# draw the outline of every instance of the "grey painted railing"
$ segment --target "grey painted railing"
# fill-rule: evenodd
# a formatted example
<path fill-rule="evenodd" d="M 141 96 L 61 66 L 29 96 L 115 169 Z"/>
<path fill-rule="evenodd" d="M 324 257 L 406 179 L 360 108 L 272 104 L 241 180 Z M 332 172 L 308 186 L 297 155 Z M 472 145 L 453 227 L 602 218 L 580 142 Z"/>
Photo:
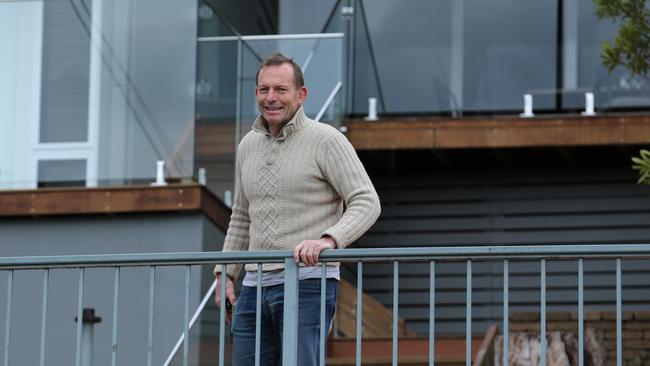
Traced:
<path fill-rule="evenodd" d="M 328 250 L 321 254 L 321 261 L 357 262 L 357 323 L 356 364 L 361 365 L 362 274 L 364 262 L 393 262 L 393 338 L 392 363 L 397 366 L 398 354 L 398 326 L 399 264 L 403 261 L 428 261 L 430 265 L 430 293 L 429 364 L 434 365 L 435 301 L 435 262 L 466 260 L 467 303 L 466 312 L 466 365 L 471 365 L 472 301 L 472 260 L 503 260 L 503 328 L 504 340 L 508 340 L 508 299 L 509 260 L 541 260 L 541 364 L 545 364 L 546 356 L 546 259 L 577 259 L 579 264 L 578 271 L 579 366 L 584 366 L 583 259 L 608 258 L 616 260 L 616 337 L 617 365 L 622 365 L 622 338 L 621 263 L 623 259 L 650 257 L 650 244 L 613 245 L 550 246 L 508 246 L 365 249 Z M 120 269 L 127 267 L 150 267 L 147 354 L 147 364 L 152 365 L 152 336 L 154 305 L 155 269 L 159 266 L 185 266 L 185 281 L 183 345 L 183 365 L 189 365 L 188 337 L 190 325 L 190 266 L 202 264 L 261 263 L 279 262 L 285 265 L 285 281 L 283 349 L 283 365 L 296 365 L 296 356 L 298 296 L 298 271 L 290 251 L 261 252 L 221 252 L 57 256 L 29 257 L 0 257 L 0 271 L 7 271 L 6 309 L 3 360 L 3 366 L 9 366 L 12 313 L 12 298 L 14 291 L 14 271 L 43 269 L 42 322 L 40 340 L 40 364 L 44 366 L 45 330 L 47 310 L 49 270 L 69 267 L 78 270 L 78 291 L 77 318 L 82 319 L 82 310 L 85 269 L 90 268 L 109 267 L 114 269 L 112 360 L 112 365 L 117 364 L 117 331 Z M 321 311 L 320 364 L 325 365 L 325 329 L 324 325 L 325 286 L 321 288 Z M 221 311 L 219 337 L 219 364 L 224 365 L 225 313 Z M 77 322 L 75 364 L 80 366 L 81 340 L 81 322 Z M 256 332 L 256 360 L 259 365 L 260 328 L 258 320 Z M 503 364 L 507 364 L 508 342 L 504 341 Z M 225 306 L 225 285 L 220 288 L 223 309 Z M 260 313 L 260 299 L 258 286 L 257 317 Z M 258 270 L 258 285 L 262 273 Z"/>

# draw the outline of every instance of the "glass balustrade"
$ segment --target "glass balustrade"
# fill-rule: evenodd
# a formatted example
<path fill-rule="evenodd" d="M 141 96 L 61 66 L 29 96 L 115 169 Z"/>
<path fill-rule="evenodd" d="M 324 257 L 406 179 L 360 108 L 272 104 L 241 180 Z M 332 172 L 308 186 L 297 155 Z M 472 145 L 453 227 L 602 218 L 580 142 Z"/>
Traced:
<path fill-rule="evenodd" d="M 193 175 L 194 138 L 194 99 L 196 59 L 196 7 L 180 2 L 162 4 L 151 0 L 125 1 L 71 1 L 57 0 L 23 1 L 0 2 L 0 147 L 0 189 L 14 189 L 59 186 L 98 186 L 136 184 L 149 184 L 156 176 L 156 161 L 165 161 L 165 176 L 179 180 Z"/>

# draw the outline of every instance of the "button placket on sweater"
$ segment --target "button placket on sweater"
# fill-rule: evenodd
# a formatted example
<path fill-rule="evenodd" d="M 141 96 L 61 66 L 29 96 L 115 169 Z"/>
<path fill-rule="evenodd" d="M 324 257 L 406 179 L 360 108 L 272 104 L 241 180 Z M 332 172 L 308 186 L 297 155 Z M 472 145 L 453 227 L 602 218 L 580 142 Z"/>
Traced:
<path fill-rule="evenodd" d="M 280 152 L 280 146 L 279 146 L 282 140 L 278 140 L 277 138 L 273 138 L 271 142 L 271 148 L 266 160 L 266 164 L 270 166 L 274 164 L 277 160 Z"/>

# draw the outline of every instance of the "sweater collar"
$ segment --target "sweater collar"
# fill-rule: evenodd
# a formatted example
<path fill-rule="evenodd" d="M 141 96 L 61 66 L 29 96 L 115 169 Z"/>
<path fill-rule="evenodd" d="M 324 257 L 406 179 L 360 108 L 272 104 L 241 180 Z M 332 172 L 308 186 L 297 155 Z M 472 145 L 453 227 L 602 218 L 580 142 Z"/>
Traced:
<path fill-rule="evenodd" d="M 303 106 L 301 105 L 294 115 L 292 119 L 282 128 L 278 136 L 275 137 L 269 132 L 266 121 L 263 119 L 262 115 L 259 115 L 254 122 L 253 127 L 252 127 L 254 131 L 264 134 L 272 138 L 276 138 L 278 140 L 283 140 L 295 133 L 309 122 L 309 120 L 304 113 Z"/>

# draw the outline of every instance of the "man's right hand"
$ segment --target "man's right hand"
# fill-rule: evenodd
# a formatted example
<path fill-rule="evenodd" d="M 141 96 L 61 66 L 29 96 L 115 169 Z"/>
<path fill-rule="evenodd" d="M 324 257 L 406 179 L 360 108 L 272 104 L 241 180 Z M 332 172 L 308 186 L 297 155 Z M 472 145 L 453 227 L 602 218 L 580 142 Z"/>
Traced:
<path fill-rule="evenodd" d="M 227 275 L 225 276 L 226 284 L 225 282 L 226 288 L 226 301 L 228 301 L 234 306 L 236 302 L 236 298 L 235 296 L 233 283 L 231 278 Z M 221 286 L 222 286 L 221 282 L 222 274 L 218 273 L 216 276 L 217 281 L 217 285 L 215 289 L 215 302 L 218 308 L 222 307 L 221 306 Z M 232 312 L 229 308 L 226 314 L 226 321 L 230 324 L 232 320 Z"/>

